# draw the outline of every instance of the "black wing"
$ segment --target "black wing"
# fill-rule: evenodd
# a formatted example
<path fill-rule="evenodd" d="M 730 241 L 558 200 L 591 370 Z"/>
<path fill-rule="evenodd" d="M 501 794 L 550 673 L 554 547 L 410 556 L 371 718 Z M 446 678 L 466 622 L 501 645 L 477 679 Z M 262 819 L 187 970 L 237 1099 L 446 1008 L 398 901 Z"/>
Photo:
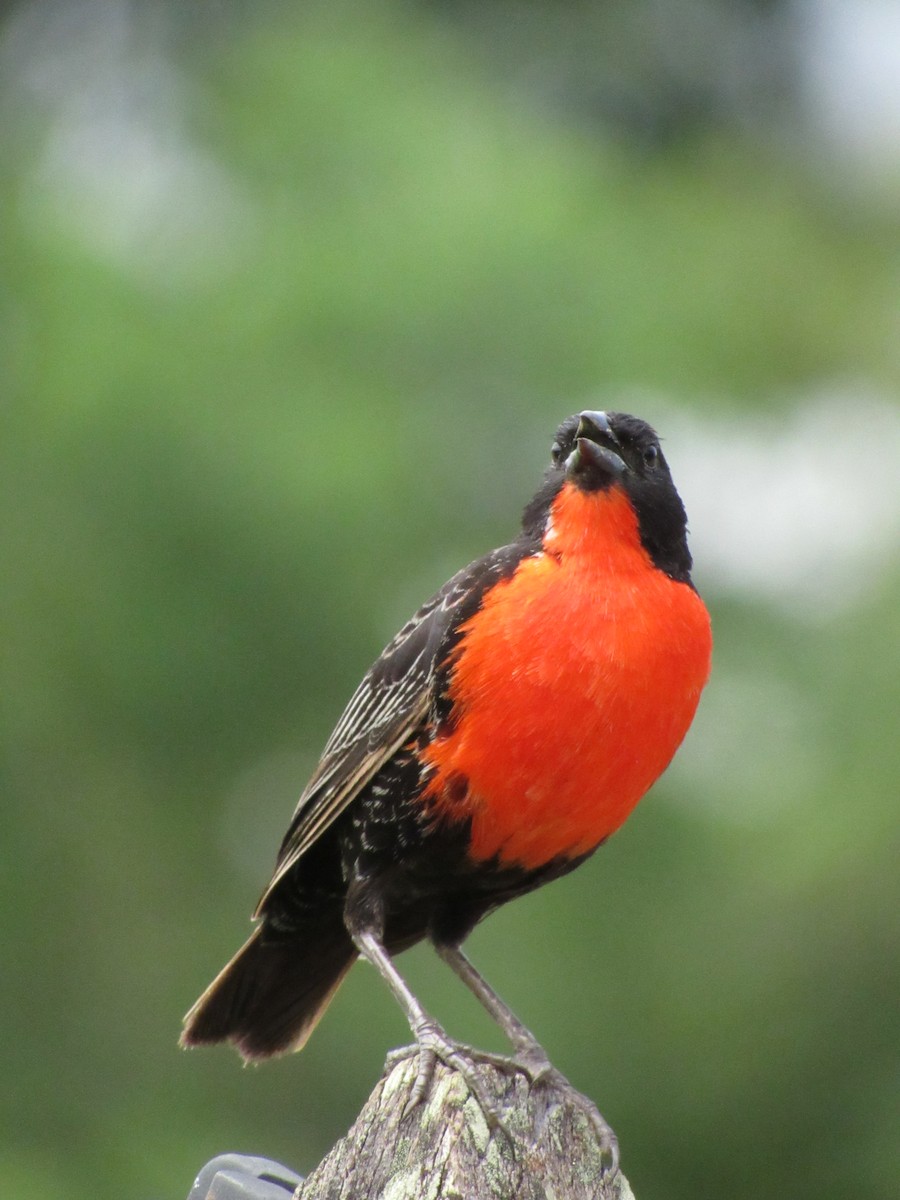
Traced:
<path fill-rule="evenodd" d="M 510 576 L 523 558 L 538 548 L 524 537 L 481 558 L 459 572 L 404 625 L 363 678 L 329 738 L 318 765 L 300 799 L 279 853 L 275 873 L 260 901 L 255 915 L 260 915 L 277 885 L 353 800 L 370 779 L 423 724 L 436 703 L 435 686 L 437 668 L 452 647 L 459 626 L 476 611 L 484 591 L 503 578 Z"/>

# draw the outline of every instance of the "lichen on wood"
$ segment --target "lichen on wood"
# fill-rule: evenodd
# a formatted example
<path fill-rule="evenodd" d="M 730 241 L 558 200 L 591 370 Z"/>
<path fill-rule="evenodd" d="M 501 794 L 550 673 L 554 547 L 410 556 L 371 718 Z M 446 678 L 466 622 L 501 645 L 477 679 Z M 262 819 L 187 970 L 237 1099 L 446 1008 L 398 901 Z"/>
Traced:
<path fill-rule="evenodd" d="M 530 1086 L 524 1076 L 505 1072 L 486 1062 L 478 1062 L 479 1076 L 503 1113 L 502 1128 L 490 1128 L 481 1109 L 458 1073 L 438 1061 L 427 1097 L 420 1105 L 409 1107 L 416 1076 L 416 1057 L 393 1058 L 351 1129 L 295 1192 L 295 1200 L 634 1200 L 629 1185 L 621 1173 L 611 1173 L 595 1131 L 586 1115 L 568 1095 L 555 1096 L 548 1088 Z"/>

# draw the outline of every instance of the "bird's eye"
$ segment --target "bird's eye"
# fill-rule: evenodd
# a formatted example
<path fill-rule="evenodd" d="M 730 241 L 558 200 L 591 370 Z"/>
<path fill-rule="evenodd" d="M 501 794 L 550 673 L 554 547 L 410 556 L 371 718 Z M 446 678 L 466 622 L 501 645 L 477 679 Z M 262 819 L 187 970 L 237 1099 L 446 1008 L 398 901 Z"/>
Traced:
<path fill-rule="evenodd" d="M 562 453 L 562 445 L 557 441 L 554 442 L 551 448 L 551 457 L 553 462 L 556 463 L 560 460 Z"/>
<path fill-rule="evenodd" d="M 646 447 L 643 451 L 643 460 L 645 467 L 652 468 L 656 466 L 659 456 L 659 449 L 654 443 Z"/>

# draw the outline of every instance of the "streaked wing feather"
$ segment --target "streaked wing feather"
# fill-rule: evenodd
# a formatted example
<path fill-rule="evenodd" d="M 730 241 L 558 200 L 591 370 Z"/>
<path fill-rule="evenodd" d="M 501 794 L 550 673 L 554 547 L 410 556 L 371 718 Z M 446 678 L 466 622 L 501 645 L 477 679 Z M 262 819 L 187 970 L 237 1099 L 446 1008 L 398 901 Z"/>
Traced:
<path fill-rule="evenodd" d="M 496 550 L 459 572 L 402 627 L 361 681 L 332 732 L 319 763 L 301 797 L 280 851 L 275 873 L 259 903 L 255 915 L 260 915 L 274 889 L 319 837 L 339 817 L 367 783 L 425 721 L 432 703 L 436 661 L 442 661 L 452 631 L 476 608 L 484 589 L 511 572 L 531 547 L 521 541 Z"/>
<path fill-rule="evenodd" d="M 427 712 L 427 697 L 423 697 L 420 709 L 410 711 L 409 720 L 397 730 L 391 740 L 382 744 L 376 749 L 363 754 L 352 768 L 342 776 L 339 787 L 328 789 L 314 806 L 307 812 L 301 826 L 296 827 L 290 840 L 288 856 L 279 864 L 279 875 L 298 859 L 343 810 L 347 797 L 352 798 L 366 781 L 406 742 Z"/>

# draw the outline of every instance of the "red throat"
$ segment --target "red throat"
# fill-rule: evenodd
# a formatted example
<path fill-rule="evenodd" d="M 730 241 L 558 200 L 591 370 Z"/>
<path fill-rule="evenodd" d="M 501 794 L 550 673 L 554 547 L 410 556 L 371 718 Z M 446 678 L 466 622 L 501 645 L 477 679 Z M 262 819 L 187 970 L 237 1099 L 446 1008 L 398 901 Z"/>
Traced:
<path fill-rule="evenodd" d="M 480 862 L 497 856 L 502 863 L 537 868 L 558 857 L 575 857 L 592 849 L 619 827 L 668 764 L 689 727 L 709 672 L 711 649 L 710 620 L 701 599 L 688 584 L 675 582 L 654 566 L 641 543 L 637 519 L 627 495 L 620 487 L 588 494 L 567 483 L 554 502 L 541 554 L 523 560 L 513 575 L 488 593 L 481 609 L 463 628 L 451 676 L 451 695 L 460 717 L 424 754 L 434 771 L 427 793 L 434 815 L 453 820 L 472 819 L 470 854 Z"/>

